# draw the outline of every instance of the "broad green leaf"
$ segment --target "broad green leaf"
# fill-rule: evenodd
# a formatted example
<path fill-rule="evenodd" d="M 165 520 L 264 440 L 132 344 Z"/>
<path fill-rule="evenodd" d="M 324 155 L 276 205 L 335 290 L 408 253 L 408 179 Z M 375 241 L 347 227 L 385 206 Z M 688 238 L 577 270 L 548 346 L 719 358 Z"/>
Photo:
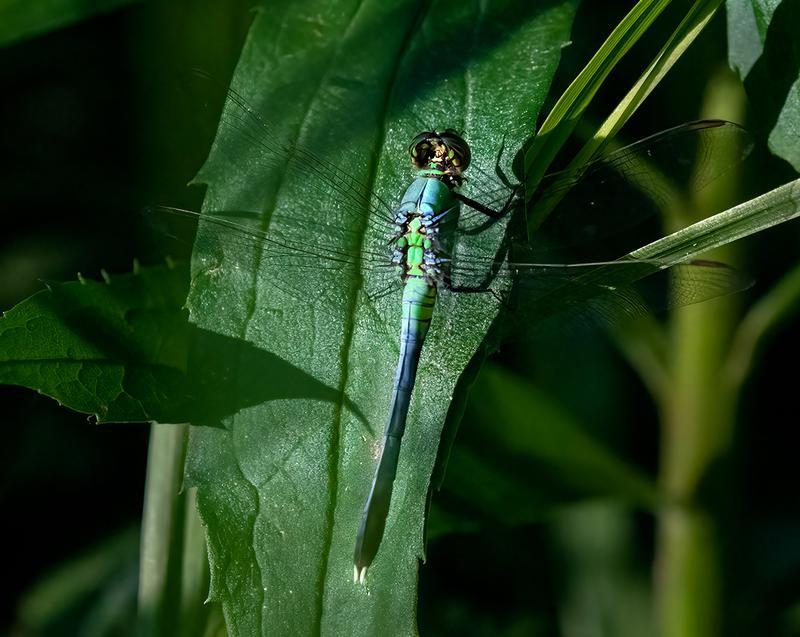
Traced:
<path fill-rule="evenodd" d="M 6 312 L 0 319 L 0 383 L 21 385 L 48 395 L 69 408 L 94 415 L 98 423 L 139 421 L 184 422 L 214 426 L 241 406 L 282 398 L 311 395 L 322 401 L 341 401 L 360 415 L 352 403 L 336 391 L 275 356 L 241 341 L 190 326 L 184 305 L 188 281 L 186 266 L 139 267 L 130 275 L 106 276 L 104 283 L 85 279 L 67 283 L 54 283 Z M 238 380 L 233 370 L 243 363 L 259 377 L 265 375 L 280 379 L 268 385 Z"/>
<path fill-rule="evenodd" d="M 474 519 L 513 524 L 531 523 L 549 516 L 555 506 L 584 498 L 602 497 L 615 499 L 641 507 L 653 508 L 658 502 L 657 488 L 649 478 L 583 430 L 571 414 L 545 393 L 527 381 L 492 365 L 483 368 L 471 393 L 467 409 L 467 424 L 462 426 L 458 443 L 451 452 L 441 497 L 436 498 L 446 512 L 451 499 Z M 442 532 L 459 517 L 442 519 L 434 507 L 431 523 L 431 536 Z"/>
<path fill-rule="evenodd" d="M 6 46 L 23 39 L 46 33 L 56 29 L 65 27 L 102 13 L 109 12 L 131 3 L 135 0 L 41 0 L 0 0 L 0 46 Z"/>
<path fill-rule="evenodd" d="M 800 5 L 792 0 L 728 0 L 728 25 L 729 61 L 744 82 L 756 119 L 756 123 L 768 140 L 770 150 L 790 163 L 796 170 L 800 171 L 800 149 L 797 142 L 800 137 L 800 67 L 797 62 L 800 57 L 800 44 L 797 37 L 797 27 L 800 22 Z"/>
<path fill-rule="evenodd" d="M 363 587 L 352 583 L 352 558 L 359 517 L 367 494 L 387 412 L 398 349 L 399 299 L 393 294 L 372 305 L 363 295 L 361 276 L 334 271 L 281 273 L 280 283 L 261 276 L 258 251 L 228 250 L 215 239 L 212 227 L 201 227 L 195 247 L 195 267 L 189 303 L 192 320 L 202 328 L 264 348 L 351 399 L 364 414 L 360 418 L 340 400 L 330 404 L 314 398 L 279 400 L 243 408 L 220 428 L 192 428 L 187 461 L 187 481 L 198 487 L 198 506 L 206 526 L 211 566 L 211 598 L 222 602 L 231 635 L 302 634 L 359 635 L 414 635 L 417 569 L 424 554 L 422 536 L 426 496 L 442 427 L 456 380 L 480 343 L 493 317 L 475 313 L 480 301 L 466 295 L 439 305 L 422 359 L 383 545 Z M 233 80 L 238 91 L 287 135 L 366 183 L 384 200 L 395 201 L 409 181 L 405 146 L 424 125 L 463 129 L 473 148 L 475 170 L 491 172 L 500 146 L 519 147 L 530 134 L 569 32 L 575 2 L 533 3 L 508 1 L 487 6 L 413 2 L 319 2 L 294 3 L 288 13 L 265 9 L 257 15 Z M 298 177 L 258 165 L 258 146 L 238 142 L 222 129 L 198 180 L 209 185 L 204 209 L 249 211 L 261 215 L 260 227 L 275 233 L 290 209 L 295 223 L 317 224 L 336 217 L 337 205 L 307 186 L 314 174 Z M 341 241 L 342 252 L 386 244 L 365 225 L 363 240 Z M 239 365 L 237 378 L 267 386 L 279 379 Z M 338 303 L 319 304 L 320 298 L 337 299 Z"/>
<path fill-rule="evenodd" d="M 166 420 L 169 409 L 178 408 L 181 402 L 175 399 L 184 392 L 188 334 L 185 312 L 182 308 L 185 298 L 187 273 L 185 268 L 162 266 L 138 269 L 131 275 L 107 277 L 103 283 L 84 279 L 68 283 L 54 283 L 3 314 L 0 320 L 0 383 L 23 385 L 51 397 L 69 408 L 94 415 L 98 422 L 140 421 L 158 417 Z"/>
<path fill-rule="evenodd" d="M 732 67 L 743 77 L 749 73 L 763 52 L 765 42 L 772 18 L 777 8 L 782 4 L 782 0 L 727 0 L 727 10 L 729 45 L 729 52 L 728 56 Z"/>

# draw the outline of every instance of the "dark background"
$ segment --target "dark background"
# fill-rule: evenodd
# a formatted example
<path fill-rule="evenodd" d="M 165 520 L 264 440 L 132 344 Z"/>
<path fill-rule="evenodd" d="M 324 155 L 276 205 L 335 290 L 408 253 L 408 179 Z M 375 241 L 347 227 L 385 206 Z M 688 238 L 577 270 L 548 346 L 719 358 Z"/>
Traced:
<path fill-rule="evenodd" d="M 40 279 L 70 280 L 78 273 L 97 279 L 102 271 L 129 273 L 134 259 L 153 264 L 162 258 L 160 248 L 136 213 L 144 204 L 166 202 L 197 209 L 202 197 L 201 189 L 185 187 L 202 162 L 213 134 L 213 118 L 197 115 L 175 78 L 197 66 L 226 81 L 230 75 L 251 18 L 247 4 L 206 2 L 143 3 L 0 50 L 0 80 L 5 98 L 0 102 L 0 209 L 5 227 L 0 237 L 0 310 L 6 310 L 41 287 Z M 60 564 L 139 524 L 149 428 L 142 424 L 98 426 L 30 390 L 5 386 L 0 387 L 5 436 L 0 474 L 0 505 L 5 556 L 0 595 L 0 631 L 12 626 L 22 594 Z M 744 634 L 800 635 L 798 628 L 785 618 L 800 589 L 800 508 L 797 495 L 796 453 L 798 438 L 792 393 L 796 391 L 798 331 L 789 327 L 771 342 L 743 396 L 733 453 L 727 461 L 722 552 L 727 575 L 726 612 Z M 553 543 L 552 530 L 546 523 L 511 529 L 492 527 L 480 533 L 449 536 L 430 545 L 427 565 L 421 571 L 420 630 L 426 634 L 444 634 L 455 626 L 517 630 L 517 634 L 557 634 L 556 598 L 569 562 Z M 629 141 L 697 117 L 709 77 L 726 63 L 725 15 L 720 13 L 622 133 Z M 606 343 L 594 344 L 605 373 L 628 395 L 623 420 L 610 418 L 602 436 L 624 455 L 653 475 L 657 469 L 658 438 L 654 406 L 634 374 Z M 741 246 L 745 268 L 758 278 L 743 302 L 758 298 L 796 262 L 800 227 L 795 221 L 747 240 Z M 623 15 L 628 3 L 583 3 L 551 94 L 558 95 Z M 787 164 L 769 155 L 760 139 L 743 184 L 743 196 L 757 195 L 794 177 Z M 646 41 L 617 70 L 590 110 L 601 118 L 638 75 L 638 62 L 653 53 Z M 652 557 L 653 524 L 649 516 L 637 516 L 634 549 L 645 577 Z M 571 400 L 579 412 L 596 389 L 586 385 L 585 395 L 575 394 L 573 384 Z M 517 366 L 512 355 L 500 353 L 499 362 Z M 662 17 L 665 32 L 675 22 Z M 135 549 L 127 566 L 135 570 Z"/>

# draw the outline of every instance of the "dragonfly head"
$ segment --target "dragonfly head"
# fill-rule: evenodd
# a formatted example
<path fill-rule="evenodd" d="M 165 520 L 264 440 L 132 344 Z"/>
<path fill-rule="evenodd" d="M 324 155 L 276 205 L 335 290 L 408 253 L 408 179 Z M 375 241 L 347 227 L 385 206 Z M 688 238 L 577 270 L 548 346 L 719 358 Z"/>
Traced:
<path fill-rule="evenodd" d="M 447 129 L 443 131 L 425 131 L 414 137 L 409 146 L 409 153 L 416 168 L 423 170 L 432 170 L 449 177 L 458 186 L 462 180 L 461 173 L 468 167 L 471 157 L 469 145 L 454 129 Z"/>

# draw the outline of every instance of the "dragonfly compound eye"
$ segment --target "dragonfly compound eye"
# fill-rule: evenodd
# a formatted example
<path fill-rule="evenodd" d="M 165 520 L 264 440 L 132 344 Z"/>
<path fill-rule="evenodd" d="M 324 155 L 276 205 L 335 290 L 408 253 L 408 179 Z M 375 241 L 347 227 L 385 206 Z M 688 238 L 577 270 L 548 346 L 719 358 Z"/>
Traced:
<path fill-rule="evenodd" d="M 433 131 L 425 131 L 414 137 L 409 146 L 409 153 L 415 166 L 421 169 L 435 169 L 451 175 L 458 175 L 466 169 L 470 163 L 471 155 L 469 147 L 465 140 L 452 129 L 447 129 L 443 132 Z"/>

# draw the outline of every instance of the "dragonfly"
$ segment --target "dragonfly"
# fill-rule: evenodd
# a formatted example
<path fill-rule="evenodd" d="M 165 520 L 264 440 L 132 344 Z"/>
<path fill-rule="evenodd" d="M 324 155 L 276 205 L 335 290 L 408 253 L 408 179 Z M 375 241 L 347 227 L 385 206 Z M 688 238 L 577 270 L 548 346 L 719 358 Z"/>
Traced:
<path fill-rule="evenodd" d="M 468 178 L 473 153 L 465 137 L 452 128 L 425 130 L 412 135 L 408 148 L 410 176 L 404 193 L 398 183 L 398 204 L 387 202 L 373 193 L 370 186 L 326 158 L 287 139 L 240 94 L 228 88 L 219 127 L 240 144 L 253 147 L 260 167 L 267 171 L 279 170 L 302 178 L 305 189 L 329 202 L 318 223 L 297 223 L 289 216 L 271 220 L 271 228 L 253 227 L 247 213 L 224 211 L 198 212 L 166 206 L 152 206 L 145 211 L 150 217 L 196 219 L 224 245 L 257 249 L 259 274 L 270 278 L 277 288 L 293 294 L 293 273 L 313 278 L 334 271 L 365 277 L 374 298 L 394 295 L 400 307 L 399 353 L 382 444 L 356 535 L 353 563 L 355 581 L 363 583 L 383 540 L 404 434 L 420 360 L 438 299 L 445 295 L 478 294 L 488 307 L 501 310 L 513 332 L 529 335 L 548 323 L 562 329 L 569 317 L 608 325 L 639 313 L 702 301 L 748 287 L 747 278 L 725 264 L 700 259 L 679 263 L 629 257 L 623 241 L 639 227 L 656 222 L 671 190 L 652 174 L 655 160 L 665 166 L 663 173 L 679 181 L 690 172 L 698 189 L 746 157 L 751 145 L 746 131 L 734 123 L 709 119 L 680 125 L 594 159 L 580 170 L 550 174 L 541 181 L 540 190 L 560 202 L 531 236 L 516 242 L 505 241 L 491 254 L 463 254 L 460 243 L 528 207 L 519 188 L 484 171 Z M 342 238 L 363 228 L 376 238 L 354 253 Z M 328 304 L 337 302 L 321 293 L 312 303 Z M 314 205 L 299 198 L 292 207 Z M 238 267 L 234 260 L 220 267 Z"/>

